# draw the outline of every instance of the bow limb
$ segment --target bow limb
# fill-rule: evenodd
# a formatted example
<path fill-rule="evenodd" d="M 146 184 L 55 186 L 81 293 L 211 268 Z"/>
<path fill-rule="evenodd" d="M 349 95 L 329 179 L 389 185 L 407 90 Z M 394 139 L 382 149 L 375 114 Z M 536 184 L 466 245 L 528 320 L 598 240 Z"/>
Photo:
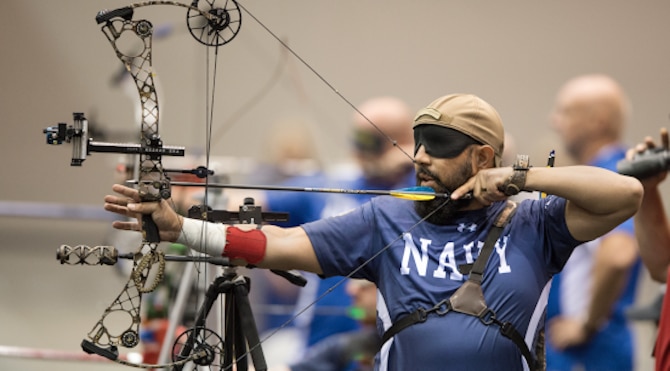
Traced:
<path fill-rule="evenodd" d="M 139 194 L 142 201 L 155 201 L 169 197 L 170 190 L 169 181 L 164 174 L 161 160 L 162 142 L 159 135 L 159 108 L 152 68 L 152 45 L 153 25 L 147 20 L 135 21 L 131 19 L 133 11 L 125 7 L 123 12 L 99 14 L 97 18 L 99 24 L 103 22 L 102 30 L 110 42 L 117 56 L 134 80 L 140 98 L 141 112 L 139 168 Z M 157 249 L 160 241 L 157 228 L 150 216 L 142 216 L 142 242 L 135 254 L 131 276 L 122 291 L 107 309 L 88 335 L 90 341 L 84 340 L 82 345 L 86 351 L 98 353 L 108 353 L 105 357 L 113 356 L 117 346 L 132 348 L 139 344 L 139 329 L 141 321 L 141 294 L 153 291 L 163 278 L 165 266 L 164 254 Z M 128 34 L 137 37 L 142 43 L 142 52 L 132 55 L 118 48 L 117 41 Z M 113 323 L 107 323 L 108 316 L 128 316 L 129 326 L 120 332 L 109 328 Z M 110 349 L 101 349 L 102 345 Z"/>

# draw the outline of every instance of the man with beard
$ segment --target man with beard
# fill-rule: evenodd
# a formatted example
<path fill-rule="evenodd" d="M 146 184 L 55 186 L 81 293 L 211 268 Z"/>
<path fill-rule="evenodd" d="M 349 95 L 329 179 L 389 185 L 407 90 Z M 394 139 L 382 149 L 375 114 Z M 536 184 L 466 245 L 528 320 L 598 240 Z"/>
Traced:
<path fill-rule="evenodd" d="M 225 226 L 182 217 L 173 212 L 168 201 L 140 203 L 137 190 L 118 185 L 112 187 L 120 196 L 105 196 L 105 209 L 126 216 L 151 214 L 159 229 L 161 239 L 180 242 L 200 251 L 227 256 L 238 265 L 252 264 L 262 268 L 299 269 L 327 276 L 340 275 L 366 279 L 376 284 L 378 290 L 377 321 L 380 335 L 392 328 L 375 360 L 375 368 L 385 370 L 510 370 L 537 369 L 537 363 L 528 349 L 534 349 L 536 335 L 541 327 L 548 282 L 561 269 L 576 246 L 604 234 L 634 214 L 639 206 L 643 193 L 640 181 L 603 169 L 586 166 L 556 167 L 528 167 L 527 158 L 520 157 L 514 167 L 498 167 L 504 147 L 504 132 L 501 118 L 491 105 L 474 95 L 457 94 L 441 97 L 419 111 L 415 118 L 415 165 L 418 185 L 430 187 L 451 196 L 430 201 L 412 201 L 386 196 L 379 197 L 344 215 L 323 219 L 292 228 L 246 225 Z M 516 213 L 503 222 L 498 215 L 510 215 L 507 198 L 522 190 L 546 192 L 547 198 L 523 201 L 516 206 Z M 139 230 L 139 223 L 116 222 L 112 225 L 117 229 Z M 475 260 L 481 253 L 487 259 Z"/>

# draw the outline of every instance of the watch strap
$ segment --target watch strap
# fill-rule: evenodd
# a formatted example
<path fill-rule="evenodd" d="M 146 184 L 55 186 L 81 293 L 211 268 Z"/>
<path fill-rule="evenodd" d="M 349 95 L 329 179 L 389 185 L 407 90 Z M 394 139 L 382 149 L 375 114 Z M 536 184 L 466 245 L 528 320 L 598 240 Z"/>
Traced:
<path fill-rule="evenodd" d="M 511 176 L 507 179 L 503 185 L 503 191 L 505 195 L 510 196 L 516 195 L 524 189 L 526 181 L 527 173 L 530 167 L 529 159 L 529 155 L 517 155 L 516 160 L 513 166 L 513 172 Z"/>

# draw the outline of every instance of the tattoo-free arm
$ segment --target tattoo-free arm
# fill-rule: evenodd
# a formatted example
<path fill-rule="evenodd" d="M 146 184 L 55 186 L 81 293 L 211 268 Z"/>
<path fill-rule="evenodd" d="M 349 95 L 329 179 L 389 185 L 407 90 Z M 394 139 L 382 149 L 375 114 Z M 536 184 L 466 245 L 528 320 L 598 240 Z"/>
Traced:
<path fill-rule="evenodd" d="M 559 196 L 568 200 L 566 207 L 566 222 L 569 230 L 574 238 L 581 241 L 588 241 L 603 235 L 627 219 L 633 216 L 638 209 L 643 195 L 642 185 L 637 179 L 621 175 L 605 169 L 589 166 L 570 166 L 564 167 L 547 168 L 543 167 L 531 168 L 528 172 L 525 189 L 540 191 Z"/>

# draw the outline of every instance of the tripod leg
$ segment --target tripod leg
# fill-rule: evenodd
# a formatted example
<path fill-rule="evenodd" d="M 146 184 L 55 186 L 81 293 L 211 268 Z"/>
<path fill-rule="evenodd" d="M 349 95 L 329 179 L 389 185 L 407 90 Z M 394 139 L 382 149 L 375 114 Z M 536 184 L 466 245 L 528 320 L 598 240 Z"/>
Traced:
<path fill-rule="evenodd" d="M 267 370 L 267 366 L 261 346 L 258 332 L 255 320 L 251 308 L 248 295 L 249 293 L 249 286 L 248 281 L 237 281 L 241 283 L 234 286 L 234 290 L 236 300 L 236 304 L 243 333 L 246 337 L 255 368 L 258 371 L 263 371 Z"/>
<path fill-rule="evenodd" d="M 237 345 L 237 341 L 234 342 L 230 339 L 237 339 L 238 332 L 238 325 L 237 314 L 234 297 L 233 293 L 228 293 L 225 297 L 225 302 L 224 313 L 225 319 L 224 327 L 225 331 L 224 354 L 224 369 L 230 369 L 235 361 L 234 353 Z M 243 371 L 247 371 L 246 367 Z"/>
<path fill-rule="evenodd" d="M 238 305 L 238 297 L 233 298 L 234 303 L 230 311 L 234 313 L 232 318 L 235 323 L 235 329 L 234 327 L 235 335 L 231 338 L 234 342 L 236 366 L 237 366 L 237 371 L 248 371 L 249 363 L 250 358 L 247 353 L 247 343 L 245 333 L 246 329 L 240 324 L 243 319 L 240 313 Z"/>

